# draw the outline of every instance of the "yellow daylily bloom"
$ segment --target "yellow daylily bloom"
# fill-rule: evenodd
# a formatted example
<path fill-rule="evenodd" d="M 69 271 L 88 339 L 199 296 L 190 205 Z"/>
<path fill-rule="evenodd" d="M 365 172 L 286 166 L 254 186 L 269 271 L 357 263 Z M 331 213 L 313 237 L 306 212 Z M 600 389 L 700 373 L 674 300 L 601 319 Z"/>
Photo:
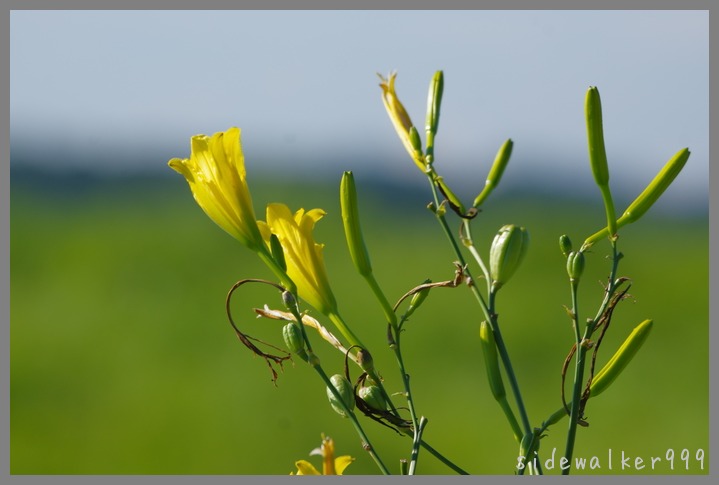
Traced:
<path fill-rule="evenodd" d="M 240 128 L 233 127 L 224 132 L 218 132 L 209 137 L 205 135 L 196 135 L 191 138 L 191 154 L 189 159 L 172 158 L 169 162 L 169 166 L 185 177 L 198 204 L 215 223 L 250 249 L 257 251 L 264 250 L 264 244 L 256 222 L 255 215 L 249 190 L 246 180 L 246 173 L 240 139 Z"/>
<path fill-rule="evenodd" d="M 327 315 L 337 312 L 337 305 L 329 284 L 322 253 L 323 245 L 315 242 L 312 233 L 315 223 L 321 219 L 326 213 L 321 209 L 314 209 L 307 211 L 300 209 L 293 214 L 285 204 L 277 203 L 272 203 L 267 206 L 267 222 L 259 221 L 258 225 L 264 239 L 268 244 L 272 233 L 276 235 L 282 246 L 287 267 L 287 274 L 296 285 L 300 297 L 321 312 Z"/>
<path fill-rule="evenodd" d="M 286 274 L 296 286 L 299 297 L 310 305 L 329 317 L 350 344 L 365 348 L 339 315 L 335 298 L 330 287 L 322 253 L 323 245 L 315 242 L 312 234 L 315 224 L 326 214 L 324 210 L 318 208 L 307 211 L 300 209 L 293 214 L 285 204 L 273 203 L 267 205 L 267 221 L 258 221 L 258 226 L 264 239 L 269 246 L 272 234 L 277 237 L 282 248 L 286 265 Z"/>
<path fill-rule="evenodd" d="M 407 112 L 397 96 L 394 85 L 397 73 L 390 73 L 387 79 L 380 75 L 381 82 L 380 86 L 382 90 L 382 98 L 384 105 L 396 131 L 405 148 L 415 163 L 424 174 L 425 168 L 425 164 L 420 152 L 415 149 L 410 133 L 411 128 L 414 126 Z"/>
<path fill-rule="evenodd" d="M 353 457 L 346 455 L 334 458 L 334 441 L 330 438 L 323 435 L 321 446 L 310 453 L 311 455 L 320 454 L 323 458 L 323 469 L 321 474 L 310 462 L 304 460 L 300 460 L 295 463 L 297 470 L 296 475 L 342 475 L 347 466 L 354 461 Z M 294 475 L 294 473 L 289 474 Z"/>

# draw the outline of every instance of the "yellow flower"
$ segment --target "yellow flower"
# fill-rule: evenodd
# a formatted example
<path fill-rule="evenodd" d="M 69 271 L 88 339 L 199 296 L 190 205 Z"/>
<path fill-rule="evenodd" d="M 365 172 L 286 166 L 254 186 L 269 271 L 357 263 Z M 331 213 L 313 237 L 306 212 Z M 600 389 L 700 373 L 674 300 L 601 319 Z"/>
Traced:
<path fill-rule="evenodd" d="M 247 185 L 244 158 L 241 147 L 239 128 L 233 127 L 226 131 L 216 133 L 210 137 L 201 134 L 191 137 L 191 154 L 189 159 L 172 158 L 169 162 L 169 166 L 185 177 L 198 204 L 215 223 L 250 249 L 257 251 L 264 250 L 264 244 L 257 225 L 249 189 Z"/>
<path fill-rule="evenodd" d="M 299 297 L 310 305 L 329 317 L 351 346 L 356 345 L 365 348 L 339 315 L 335 298 L 330 287 L 322 253 L 324 245 L 315 243 L 312 232 L 315 225 L 326 213 L 321 209 L 314 209 L 307 211 L 300 209 L 293 214 L 285 204 L 273 203 L 267 205 L 267 222 L 258 221 L 258 226 L 268 246 L 272 233 L 277 237 L 282 248 L 286 266 L 286 274 L 296 286 Z"/>
<path fill-rule="evenodd" d="M 322 253 L 323 245 L 315 243 L 312 232 L 315 224 L 326 214 L 322 209 L 314 209 L 307 211 L 300 209 L 293 215 L 290 210 L 285 204 L 272 203 L 267 206 L 267 222 L 259 221 L 258 225 L 265 241 L 269 242 L 271 234 L 275 234 L 279 240 L 282 247 L 287 267 L 287 275 L 296 285 L 300 297 L 321 312 L 327 315 L 337 313 L 337 305 L 329 284 Z"/>
<path fill-rule="evenodd" d="M 396 73 L 391 73 L 387 78 L 380 76 L 381 81 L 380 86 L 382 90 L 382 98 L 384 105 L 396 131 L 405 148 L 417 166 L 424 172 L 425 170 L 425 165 L 420 152 L 415 149 L 410 133 L 410 129 L 414 126 L 407 112 L 397 96 L 394 85 L 396 76 Z"/>
<path fill-rule="evenodd" d="M 334 441 L 330 438 L 322 435 L 322 443 L 320 447 L 312 451 L 309 455 L 321 455 L 323 458 L 323 469 L 321 474 L 311 463 L 305 460 L 300 460 L 295 463 L 297 470 L 297 475 L 342 475 L 347 466 L 353 462 L 354 458 L 348 455 L 341 456 L 335 459 L 334 456 Z"/>

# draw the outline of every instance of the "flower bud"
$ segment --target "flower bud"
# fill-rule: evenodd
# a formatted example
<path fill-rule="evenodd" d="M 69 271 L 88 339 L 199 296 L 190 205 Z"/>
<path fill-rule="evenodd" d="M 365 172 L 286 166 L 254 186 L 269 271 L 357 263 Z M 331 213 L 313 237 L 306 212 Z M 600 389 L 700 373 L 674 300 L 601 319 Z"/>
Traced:
<path fill-rule="evenodd" d="M 488 380 L 492 394 L 496 400 L 502 400 L 506 395 L 500 370 L 497 353 L 496 345 L 493 332 L 489 325 L 486 321 L 482 321 L 480 327 L 480 341 L 487 371 Z"/>
<path fill-rule="evenodd" d="M 576 252 L 572 252 L 568 255 L 566 268 L 571 282 L 575 283 L 579 281 L 584 269 L 585 263 L 584 253 L 581 251 Z"/>
<path fill-rule="evenodd" d="M 431 288 L 427 287 L 415 293 L 412 297 L 409 305 L 405 314 L 405 318 L 411 316 L 424 301 L 427 297 Z M 424 284 L 428 284 L 432 280 L 428 279 L 424 281 Z"/>
<path fill-rule="evenodd" d="M 365 349 L 360 349 L 357 354 L 357 362 L 362 370 L 370 374 L 371 374 L 374 369 L 373 359 L 369 351 Z"/>
<path fill-rule="evenodd" d="M 305 349 L 304 341 L 301 330 L 296 323 L 289 323 L 283 327 L 283 339 L 288 349 L 293 353 L 299 356 L 302 360 L 306 361 L 309 359 Z"/>
<path fill-rule="evenodd" d="M 355 408 L 354 392 L 351 384 L 342 374 L 334 374 L 330 379 L 332 386 L 336 389 L 342 400 L 343 401 L 339 402 L 332 391 L 329 387 L 326 390 L 329 401 L 333 409 L 339 414 L 344 417 L 348 417 L 345 407 L 351 411 Z"/>
<path fill-rule="evenodd" d="M 640 218 L 656 201 L 670 185 L 683 168 L 690 155 L 689 149 L 685 148 L 676 153 L 665 165 L 652 181 L 645 189 L 629 206 L 617 222 L 618 225 L 634 222 Z"/>
<path fill-rule="evenodd" d="M 284 251 L 278 237 L 274 234 L 271 234 L 270 239 L 270 249 L 272 257 L 282 270 L 287 271 L 287 267 L 284 255 Z"/>
<path fill-rule="evenodd" d="M 609 174 L 603 134 L 602 115 L 601 101 L 598 89 L 595 87 L 590 87 L 587 92 L 585 100 L 585 110 L 587 130 L 590 164 L 595 181 L 599 187 L 608 185 L 609 179 Z"/>
<path fill-rule="evenodd" d="M 480 206 L 489 195 L 498 185 L 505 169 L 508 164 L 511 154 L 513 146 L 512 140 L 508 139 L 502 145 L 496 155 L 495 159 L 485 182 L 485 186 L 479 195 L 475 199 L 473 205 L 476 208 Z"/>
<path fill-rule="evenodd" d="M 630 205 L 616 222 L 617 228 L 636 221 L 649 210 L 649 209 L 670 185 L 681 171 L 686 163 L 690 155 L 688 148 L 684 148 L 676 153 L 665 165 L 652 181 L 644 190 Z M 608 236 L 608 230 L 606 227 L 586 239 L 583 245 L 583 249 L 587 249 L 600 239 Z"/>
<path fill-rule="evenodd" d="M 502 227 L 494 238 L 490 250 L 490 274 L 492 281 L 492 289 L 495 291 L 505 284 L 519 266 L 526 253 L 529 243 L 529 236 L 527 231 L 522 227 L 509 224 Z"/>
<path fill-rule="evenodd" d="M 375 385 L 368 385 L 370 386 L 361 387 L 358 392 L 360 398 L 367 403 L 367 405 L 373 409 L 383 411 L 387 411 L 387 402 L 379 387 Z"/>
<path fill-rule="evenodd" d="M 426 119 L 426 131 L 435 134 L 437 133 L 440 113 L 440 108 L 443 91 L 443 71 L 437 71 L 433 77 L 432 81 L 429 88 Z"/>
<path fill-rule="evenodd" d="M 435 182 L 440 189 L 441 192 L 454 207 L 458 208 L 461 213 L 464 214 L 465 210 L 463 205 L 459 198 L 454 193 L 444 181 L 442 176 L 435 177 Z"/>
<path fill-rule="evenodd" d="M 562 253 L 566 258 L 572 250 L 572 244 L 570 238 L 566 235 L 561 235 L 559 241 L 560 249 Z"/>
<path fill-rule="evenodd" d="M 366 276 L 372 272 L 371 262 L 364 242 L 360 224 L 356 191 L 354 180 L 352 172 L 344 172 L 341 181 L 340 193 L 342 218 L 347 242 L 351 258 L 357 270 L 361 275 Z"/>
<path fill-rule="evenodd" d="M 602 393 L 619 375 L 641 347 L 647 338 L 653 325 L 653 320 L 647 319 L 638 325 L 631 333 L 616 352 L 602 369 L 594 375 L 590 385 L 590 397 L 595 397 Z"/>
<path fill-rule="evenodd" d="M 414 125 L 403 105 L 397 96 L 395 88 L 395 83 L 396 73 L 392 73 L 386 78 L 380 76 L 381 81 L 380 86 L 382 90 L 382 99 L 387 112 L 397 133 L 405 148 L 415 163 L 423 173 L 425 170 L 425 162 L 422 157 L 418 157 L 410 135 L 410 130 Z"/>

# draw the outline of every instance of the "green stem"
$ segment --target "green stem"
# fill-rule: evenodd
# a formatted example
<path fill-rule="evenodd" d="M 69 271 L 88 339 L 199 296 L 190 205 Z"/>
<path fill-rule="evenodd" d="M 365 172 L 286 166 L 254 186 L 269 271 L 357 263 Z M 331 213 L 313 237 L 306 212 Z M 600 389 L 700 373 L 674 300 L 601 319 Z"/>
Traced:
<path fill-rule="evenodd" d="M 584 335 L 580 336 L 578 311 L 577 282 L 571 282 L 573 308 L 572 313 L 575 329 L 576 351 L 575 371 L 570 416 L 570 420 L 564 457 L 571 461 L 575 444 L 577 427 L 578 423 L 582 388 L 584 379 L 584 372 L 587 349 L 583 342 L 590 339 L 597 321 L 605 311 L 617 287 L 616 276 L 620 257 L 616 245 L 616 240 L 610 238 L 613 253 L 612 264 L 608 285 L 603 302 L 593 321 L 589 322 L 585 328 Z M 562 471 L 563 475 L 569 475 L 570 467 Z"/>
<path fill-rule="evenodd" d="M 466 471 L 452 462 L 423 440 L 420 440 L 420 443 L 423 448 L 448 467 L 457 473 L 463 475 L 469 475 L 470 473 Z"/>
<path fill-rule="evenodd" d="M 525 433 L 526 434 L 531 432 L 531 427 L 523 401 L 516 376 L 513 370 L 512 364 L 497 321 L 496 316 L 493 311 L 493 304 L 491 304 L 492 310 L 486 303 L 482 295 L 475 284 L 470 284 L 469 288 L 477 300 L 487 320 L 492 326 L 498 351 L 510 383 L 520 415 Z M 438 213 L 436 216 L 448 239 L 460 264 L 466 266 L 465 260 L 457 243 L 446 221 L 444 215 Z M 436 206 L 439 207 L 439 198 L 436 187 L 433 181 L 431 172 L 428 177 Z M 469 269 L 464 269 L 467 276 L 472 279 Z M 494 298 L 490 292 L 490 299 Z"/>
<path fill-rule="evenodd" d="M 381 289 L 372 272 L 370 272 L 364 277 L 380 304 L 387 320 L 392 326 L 396 328 L 397 322 L 397 318 L 392 306 L 387 299 L 384 293 Z"/>
<path fill-rule="evenodd" d="M 328 313 L 328 317 L 340 332 L 347 340 L 350 346 L 356 346 L 363 349 L 367 349 L 367 347 L 363 345 L 359 339 L 351 330 L 346 324 L 341 316 L 337 313 Z"/>
<path fill-rule="evenodd" d="M 532 428 L 524 405 L 516 375 L 513 370 L 513 368 L 509 354 L 502 336 L 495 309 L 495 305 L 496 291 L 490 291 L 489 298 L 488 318 L 492 326 L 493 333 L 499 354 L 502 361 L 513 393 L 523 426 L 524 434 L 532 433 Z M 475 286 L 472 286 L 473 292 L 479 293 Z"/>
<path fill-rule="evenodd" d="M 414 434 L 413 445 L 411 454 L 411 458 L 408 475 L 415 475 L 418 458 L 419 450 L 421 444 L 421 436 L 428 421 L 424 416 L 420 418 L 419 424 Z"/>

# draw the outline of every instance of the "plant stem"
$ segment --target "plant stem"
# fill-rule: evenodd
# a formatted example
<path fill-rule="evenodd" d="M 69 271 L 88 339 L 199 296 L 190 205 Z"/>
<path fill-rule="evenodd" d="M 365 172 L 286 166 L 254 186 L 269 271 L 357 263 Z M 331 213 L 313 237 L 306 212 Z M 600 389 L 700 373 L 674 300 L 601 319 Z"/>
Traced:
<path fill-rule="evenodd" d="M 616 245 L 616 239 L 610 238 L 613 253 L 612 266 L 604 299 L 595 318 L 586 325 L 584 335 L 580 337 L 577 293 L 578 283 L 574 281 L 571 282 L 572 298 L 572 316 L 575 330 L 576 352 L 575 371 L 569 425 L 565 452 L 564 457 L 571 461 L 575 444 L 581 401 L 581 394 L 584 378 L 585 359 L 588 348 L 583 343 L 591 338 L 597 321 L 605 311 L 617 287 L 616 276 L 620 257 Z M 563 475 L 569 475 L 570 467 L 562 471 Z"/>
<path fill-rule="evenodd" d="M 498 350 L 513 392 L 525 433 L 530 433 L 532 430 L 523 401 L 516 376 L 513 370 L 510 358 L 499 327 L 495 314 L 486 303 L 482 295 L 475 284 L 470 284 L 469 288 L 477 300 L 486 318 L 491 324 Z M 447 237 L 449 240 L 459 262 L 462 266 L 466 265 L 465 260 L 457 243 L 449 227 L 443 214 L 437 213 L 436 216 Z M 439 207 L 439 198 L 436 187 L 432 180 L 432 175 L 428 173 L 428 177 L 436 206 Z M 469 269 L 464 269 L 467 276 L 472 279 Z M 493 298 L 490 292 L 490 299 Z"/>
<path fill-rule="evenodd" d="M 411 455 L 411 459 L 408 474 L 413 475 L 415 474 L 419 451 L 421 444 L 421 436 L 428 421 L 424 416 L 420 418 L 419 424 L 414 433 L 413 445 Z"/>

